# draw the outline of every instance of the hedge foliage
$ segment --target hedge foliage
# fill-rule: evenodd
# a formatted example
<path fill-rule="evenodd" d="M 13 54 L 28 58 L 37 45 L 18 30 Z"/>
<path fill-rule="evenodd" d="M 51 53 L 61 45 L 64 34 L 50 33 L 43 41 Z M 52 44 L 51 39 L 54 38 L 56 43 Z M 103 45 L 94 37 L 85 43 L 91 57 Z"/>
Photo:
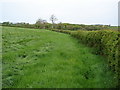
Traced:
<path fill-rule="evenodd" d="M 116 75 L 120 74 L 120 32 L 116 31 L 108 30 L 92 31 L 76 31 L 60 30 L 56 30 L 56 31 L 70 34 L 74 37 L 80 40 L 80 41 L 88 46 L 93 47 L 95 47 L 96 51 L 96 54 L 98 54 L 106 57 L 108 61 L 108 63 L 111 69 L 116 73 L 118 74 Z M 120 80 L 120 77 L 119 78 Z"/>
<path fill-rule="evenodd" d="M 76 31 L 77 30 L 86 30 L 91 31 L 92 30 L 97 31 L 95 30 L 109 29 L 115 29 L 118 27 L 114 27 L 109 25 L 99 25 L 101 24 L 91 25 L 77 24 L 64 23 L 60 23 L 54 24 L 56 23 L 52 24 L 47 22 L 47 21 L 42 19 L 38 19 L 36 22 L 36 23 L 33 24 L 22 22 L 17 23 L 7 22 L 0 23 L 0 25 L 5 26 L 15 27 L 30 28 L 45 29 L 50 29 L 48 30 L 53 29 L 68 30 L 72 30 Z"/>

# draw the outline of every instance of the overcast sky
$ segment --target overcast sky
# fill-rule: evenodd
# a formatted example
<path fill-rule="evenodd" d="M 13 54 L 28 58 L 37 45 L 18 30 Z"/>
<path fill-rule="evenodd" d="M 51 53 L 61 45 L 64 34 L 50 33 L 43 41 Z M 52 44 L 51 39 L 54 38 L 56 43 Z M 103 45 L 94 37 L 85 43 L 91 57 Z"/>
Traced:
<path fill-rule="evenodd" d="M 22 22 L 35 23 L 35 21 L 39 18 L 46 19 L 49 23 L 50 21 L 49 19 L 52 14 L 54 14 L 58 19 L 57 23 L 58 22 L 68 23 L 83 24 L 105 24 L 118 25 L 118 1 L 120 0 L 0 0 L 0 12 L 2 16 L 0 16 L 0 22 L 6 21 L 15 22 Z"/>

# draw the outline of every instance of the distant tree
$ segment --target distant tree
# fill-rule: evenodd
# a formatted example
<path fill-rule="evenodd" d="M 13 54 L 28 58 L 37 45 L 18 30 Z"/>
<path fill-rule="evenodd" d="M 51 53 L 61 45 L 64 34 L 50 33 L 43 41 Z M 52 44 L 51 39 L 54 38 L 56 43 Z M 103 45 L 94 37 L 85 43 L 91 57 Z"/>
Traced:
<path fill-rule="evenodd" d="M 42 19 L 38 19 L 35 24 L 43 24 L 47 23 L 47 21 Z"/>
<path fill-rule="evenodd" d="M 45 27 L 47 23 L 47 21 L 42 19 L 38 19 L 35 24 L 36 25 L 36 29 L 37 28 L 45 29 Z"/>
<path fill-rule="evenodd" d="M 52 28 L 54 28 L 55 21 L 59 20 L 53 15 L 51 15 L 50 20 L 51 22 L 52 20 Z"/>
<path fill-rule="evenodd" d="M 3 22 L 2 25 L 4 25 L 9 26 L 10 22 Z"/>

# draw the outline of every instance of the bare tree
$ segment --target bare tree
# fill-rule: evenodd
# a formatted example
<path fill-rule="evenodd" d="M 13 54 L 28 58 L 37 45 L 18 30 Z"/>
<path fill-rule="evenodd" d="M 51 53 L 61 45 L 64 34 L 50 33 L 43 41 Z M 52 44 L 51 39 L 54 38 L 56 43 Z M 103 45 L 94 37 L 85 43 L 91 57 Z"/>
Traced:
<path fill-rule="evenodd" d="M 54 16 L 56 15 L 51 15 L 50 20 L 51 22 L 52 20 L 52 29 L 55 23 L 55 21 L 59 20 Z"/>

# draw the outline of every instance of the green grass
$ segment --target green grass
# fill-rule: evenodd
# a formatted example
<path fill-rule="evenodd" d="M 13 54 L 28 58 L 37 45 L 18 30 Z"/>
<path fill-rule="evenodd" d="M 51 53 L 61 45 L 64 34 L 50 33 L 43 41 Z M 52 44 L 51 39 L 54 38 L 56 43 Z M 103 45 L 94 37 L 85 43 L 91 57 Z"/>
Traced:
<path fill-rule="evenodd" d="M 89 48 L 79 43 L 78 42 L 77 40 L 73 38 L 69 35 L 61 33 L 49 31 L 49 30 L 27 29 L 23 28 L 3 27 L 3 36 L 2 34 L 3 42 L 3 62 L 2 60 L 3 66 L 3 87 L 6 88 L 59 88 L 108 88 L 115 87 L 117 83 L 116 80 L 117 78 L 115 77 L 113 72 L 111 72 L 107 65 L 106 59 L 98 55 L 93 54 L 94 51 L 95 53 L 95 49 Z"/>

